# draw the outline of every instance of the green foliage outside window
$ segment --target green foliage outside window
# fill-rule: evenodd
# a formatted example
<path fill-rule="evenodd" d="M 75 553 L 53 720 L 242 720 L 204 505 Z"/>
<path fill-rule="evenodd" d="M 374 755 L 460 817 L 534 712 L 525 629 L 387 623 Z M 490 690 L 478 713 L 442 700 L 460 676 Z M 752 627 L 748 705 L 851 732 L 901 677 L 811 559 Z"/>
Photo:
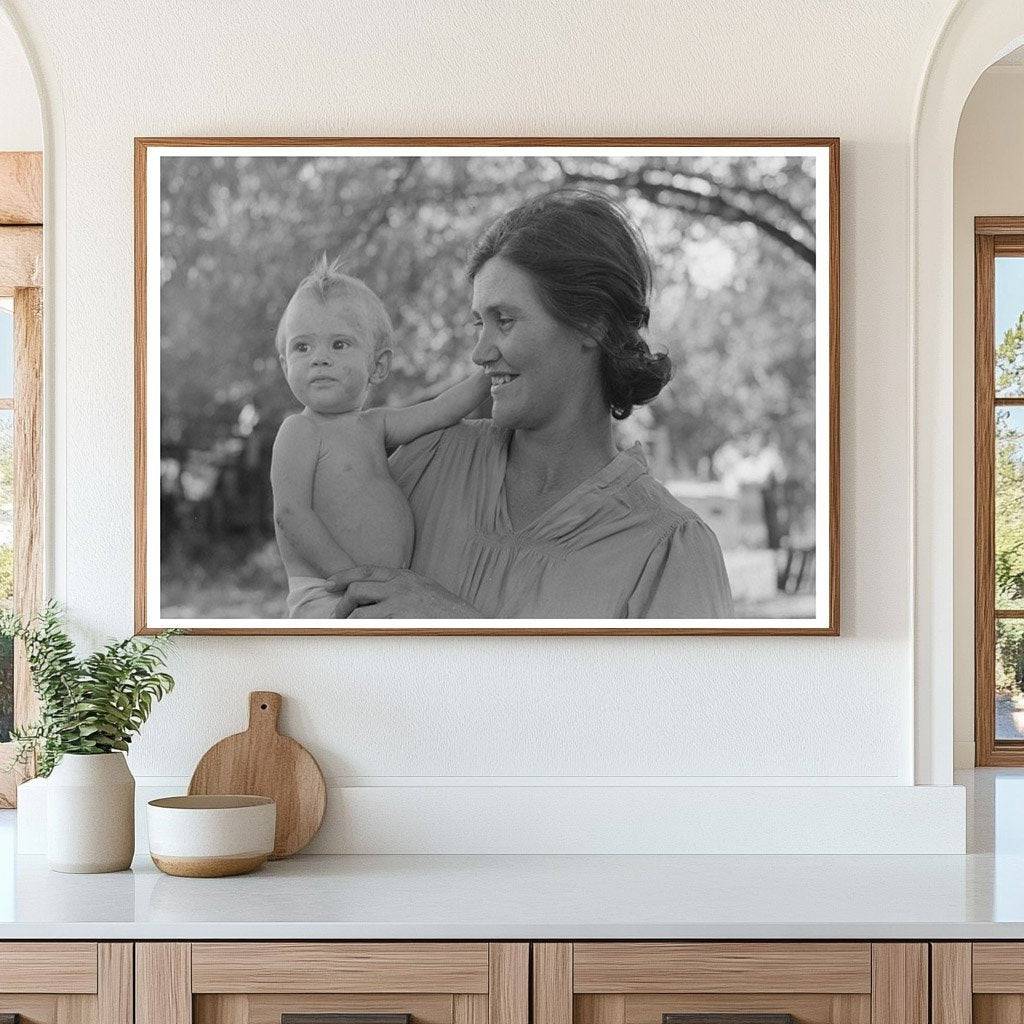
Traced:
<path fill-rule="evenodd" d="M 1024 410 L 1001 408 L 996 413 L 995 494 L 996 608 L 1013 608 L 1024 600 Z M 996 394 L 1008 388 L 1024 369 L 1024 312 L 1015 326 L 1007 331 L 996 352 Z"/>
<path fill-rule="evenodd" d="M 995 491 L 995 567 L 996 609 L 1024 608 L 1024 410 L 1004 407 L 996 410 Z M 1024 690 L 1024 627 L 1010 620 L 997 621 L 996 644 L 997 648 L 996 683 L 999 690 L 1008 692 Z M 1024 379 L 1024 312 L 1007 332 L 996 349 L 996 395 L 1017 394 Z"/>

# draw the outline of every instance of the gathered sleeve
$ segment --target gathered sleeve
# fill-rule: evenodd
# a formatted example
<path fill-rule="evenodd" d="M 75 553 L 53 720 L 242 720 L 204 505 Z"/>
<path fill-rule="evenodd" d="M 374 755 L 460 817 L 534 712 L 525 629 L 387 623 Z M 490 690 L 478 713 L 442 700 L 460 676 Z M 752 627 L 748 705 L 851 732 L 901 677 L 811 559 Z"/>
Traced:
<path fill-rule="evenodd" d="M 628 600 L 626 614 L 628 618 L 701 619 L 730 618 L 734 615 L 732 595 L 719 542 L 711 529 L 698 517 L 683 519 L 654 547 Z"/>

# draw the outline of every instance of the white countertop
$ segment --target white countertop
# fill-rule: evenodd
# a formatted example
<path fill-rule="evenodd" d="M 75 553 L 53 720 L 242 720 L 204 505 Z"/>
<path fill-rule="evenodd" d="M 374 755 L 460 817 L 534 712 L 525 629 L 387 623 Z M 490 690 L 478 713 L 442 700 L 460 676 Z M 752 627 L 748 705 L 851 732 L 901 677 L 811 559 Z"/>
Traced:
<path fill-rule="evenodd" d="M 972 851 L 962 856 L 310 856 L 269 864 L 253 875 L 226 879 L 188 880 L 161 875 L 147 858 L 137 857 L 133 871 L 104 875 L 62 875 L 49 871 L 42 856 L 15 857 L 12 812 L 0 812 L 0 939 L 521 939 L 1024 939 L 1024 772 L 975 772 L 967 779 Z"/>
<path fill-rule="evenodd" d="M 257 874 L 231 879 L 189 880 L 166 876 L 140 860 L 132 872 L 77 877 L 49 872 L 42 857 L 20 858 L 10 882 L 0 884 L 0 938 L 187 939 L 580 939 L 867 938 L 890 939 L 1024 938 L 1024 856 L 965 856 L 828 857 L 614 856 L 403 856 L 301 857 L 270 864 Z"/>

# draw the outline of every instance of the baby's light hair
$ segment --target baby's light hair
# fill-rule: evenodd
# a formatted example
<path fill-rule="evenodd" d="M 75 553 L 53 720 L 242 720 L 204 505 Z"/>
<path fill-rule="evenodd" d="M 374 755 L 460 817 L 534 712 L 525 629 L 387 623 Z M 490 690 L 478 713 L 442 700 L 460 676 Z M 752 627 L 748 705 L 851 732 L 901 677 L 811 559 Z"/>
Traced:
<path fill-rule="evenodd" d="M 390 318 L 379 297 L 362 281 L 343 272 L 343 259 L 340 255 L 332 261 L 328 261 L 327 253 L 323 252 L 308 275 L 302 279 L 289 300 L 280 319 L 276 334 L 276 347 L 279 355 L 284 355 L 286 344 L 284 325 L 288 310 L 300 293 L 313 290 L 323 302 L 332 297 L 356 299 L 363 302 L 369 314 L 369 326 L 373 339 L 375 356 L 392 345 L 393 329 Z"/>

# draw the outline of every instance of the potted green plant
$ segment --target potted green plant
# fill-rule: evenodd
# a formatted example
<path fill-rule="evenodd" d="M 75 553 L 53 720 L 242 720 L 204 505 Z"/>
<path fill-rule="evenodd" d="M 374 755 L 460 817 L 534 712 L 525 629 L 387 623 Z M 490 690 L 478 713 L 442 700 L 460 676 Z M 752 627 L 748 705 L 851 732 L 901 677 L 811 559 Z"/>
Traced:
<path fill-rule="evenodd" d="M 35 755 L 37 775 L 47 776 L 47 858 L 51 870 L 80 873 L 114 871 L 129 868 L 134 852 L 134 781 L 123 754 L 149 715 L 153 705 L 173 688 L 173 678 L 163 670 L 169 640 L 179 631 L 173 630 L 151 637 L 114 641 L 81 659 L 76 654 L 74 644 L 63 625 L 57 604 L 51 602 L 39 615 L 24 623 L 13 612 L 0 613 L 0 634 L 23 641 L 40 713 L 36 723 L 11 731 L 21 763 Z"/>

